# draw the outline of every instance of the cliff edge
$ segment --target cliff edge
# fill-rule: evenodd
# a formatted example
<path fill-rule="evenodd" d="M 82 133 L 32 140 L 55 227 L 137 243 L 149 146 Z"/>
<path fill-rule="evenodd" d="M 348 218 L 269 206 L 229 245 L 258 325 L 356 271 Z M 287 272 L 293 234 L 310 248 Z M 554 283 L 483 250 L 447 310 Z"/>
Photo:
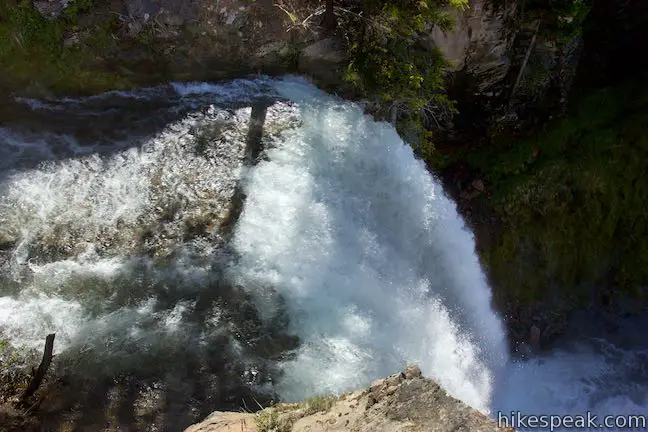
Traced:
<path fill-rule="evenodd" d="M 418 366 L 410 366 L 405 371 L 377 381 L 367 389 L 346 394 L 339 397 L 316 397 L 301 403 L 291 404 L 280 404 L 256 413 L 215 412 L 202 422 L 189 427 L 184 432 L 223 432 L 230 431 L 245 432 L 352 431 L 356 432 L 401 431 L 421 432 L 426 431 L 469 431 L 473 432 L 502 431 L 514 431 L 510 428 L 501 428 L 491 419 L 460 401 L 448 395 L 437 383 L 423 377 Z"/>

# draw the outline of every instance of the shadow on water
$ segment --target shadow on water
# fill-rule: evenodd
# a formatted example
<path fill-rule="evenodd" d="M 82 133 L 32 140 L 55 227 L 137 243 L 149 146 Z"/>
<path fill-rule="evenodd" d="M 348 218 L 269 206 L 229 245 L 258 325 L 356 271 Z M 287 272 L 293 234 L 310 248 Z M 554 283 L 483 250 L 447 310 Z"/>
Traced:
<path fill-rule="evenodd" d="M 56 356 L 49 381 L 40 391 L 43 399 L 37 411 L 45 431 L 143 430 L 179 431 L 216 410 L 255 410 L 276 398 L 269 385 L 278 377 L 277 362 L 296 348 L 298 340 L 286 331 L 288 319 L 281 306 L 271 321 L 262 320 L 249 294 L 226 280 L 222 270 L 233 257 L 226 251 L 228 239 L 243 208 L 245 197 L 239 185 L 222 228 L 222 244 L 216 245 L 214 255 L 198 277 L 187 271 L 181 245 L 164 260 L 143 256 L 132 257 L 120 268 L 118 276 L 110 280 L 79 276 L 54 289 L 58 297 L 80 302 L 89 316 L 69 347 Z M 10 101 L 0 109 L 0 185 L 11 173 L 35 169 L 43 162 L 63 160 L 89 154 L 108 155 L 141 145 L 190 113 L 208 109 L 212 104 L 227 111 L 251 106 L 252 110 L 245 150 L 245 164 L 253 164 L 259 158 L 267 108 L 277 99 L 266 91 L 249 98 L 221 97 L 217 94 L 179 94 L 171 86 L 79 100 L 37 101 Z M 22 286 L 6 287 L 3 280 L 2 295 L 18 296 Z M 204 233 L 199 226 L 185 240 L 201 239 Z M 55 255 L 42 258 L 46 262 L 58 260 Z M 13 245 L 5 245 L 5 252 L 11 252 Z M 23 145 L 29 141 L 46 145 Z"/>
<path fill-rule="evenodd" d="M 0 183 L 9 171 L 33 169 L 43 162 L 51 160 L 62 160 L 87 154 L 106 155 L 134 147 L 138 147 L 164 130 L 166 126 L 185 117 L 190 113 L 204 111 L 212 105 L 222 109 L 234 110 L 251 106 L 260 102 L 270 103 L 279 99 L 264 79 L 253 80 L 241 79 L 229 83 L 215 84 L 212 92 L 202 92 L 198 89 L 194 92 L 180 84 L 140 89 L 127 92 L 110 92 L 91 97 L 43 100 L 16 98 L 0 93 L 0 176 Z M 27 146 L 17 141 L 27 141 Z"/>
<path fill-rule="evenodd" d="M 72 430 L 91 431 L 106 427 L 122 430 L 160 430 L 179 431 L 216 410 L 241 411 L 258 409 L 259 405 L 266 406 L 277 396 L 262 386 L 277 378 L 276 362 L 297 345 L 296 338 L 285 333 L 287 318 L 280 312 L 272 322 L 262 322 L 249 295 L 238 286 L 229 285 L 216 269 L 202 288 L 197 293 L 187 293 L 180 289 L 166 289 L 157 285 L 150 288 L 161 293 L 149 316 L 139 316 L 135 319 L 125 314 L 120 322 L 108 322 L 107 328 L 100 327 L 87 330 L 94 333 L 85 342 L 64 352 L 58 359 L 57 379 L 50 383 L 40 413 L 44 425 L 55 431 L 72 426 Z M 166 320 L 182 304 L 193 304 L 176 328 L 159 324 L 159 319 Z M 126 337 L 123 332 L 143 332 L 143 337 Z M 134 303 L 147 297 L 143 294 L 140 298 L 121 299 L 125 303 Z M 215 323 L 215 312 L 221 315 Z"/>

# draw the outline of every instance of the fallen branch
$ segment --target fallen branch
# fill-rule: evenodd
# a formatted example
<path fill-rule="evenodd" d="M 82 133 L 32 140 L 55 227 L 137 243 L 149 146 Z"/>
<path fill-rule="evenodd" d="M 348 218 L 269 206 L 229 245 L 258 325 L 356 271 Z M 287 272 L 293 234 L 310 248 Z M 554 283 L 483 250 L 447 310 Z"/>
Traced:
<path fill-rule="evenodd" d="M 535 44 L 541 23 L 541 20 L 538 20 L 536 24 L 534 33 L 531 41 L 526 53 L 525 58 L 522 64 L 520 69 L 515 83 L 511 92 L 510 100 L 514 97 L 521 81 L 523 74 L 526 68 L 533 48 Z"/>
<path fill-rule="evenodd" d="M 47 372 L 53 357 L 53 349 L 55 334 L 49 334 L 46 338 L 45 346 L 43 356 L 40 364 L 37 370 L 33 375 L 29 385 L 23 393 L 21 397 L 21 402 L 25 403 L 27 399 L 33 395 L 39 388 Z"/>

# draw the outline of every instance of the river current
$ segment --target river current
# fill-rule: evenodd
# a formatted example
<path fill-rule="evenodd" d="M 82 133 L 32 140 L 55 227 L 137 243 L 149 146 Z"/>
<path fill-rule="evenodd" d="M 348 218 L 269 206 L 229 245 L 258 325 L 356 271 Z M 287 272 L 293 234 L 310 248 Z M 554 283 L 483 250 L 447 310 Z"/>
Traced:
<path fill-rule="evenodd" d="M 56 332 L 56 375 L 66 379 L 57 384 L 60 403 L 50 409 L 49 423 L 74 423 L 87 430 L 106 422 L 142 430 L 179 430 L 216 409 L 253 409 L 274 400 L 297 400 L 319 394 L 349 391 L 415 363 L 454 396 L 490 415 L 518 410 L 532 414 L 582 414 L 588 410 L 603 414 L 644 414 L 648 411 L 646 349 L 642 335 L 629 336 L 642 323 L 616 324 L 617 331 L 583 332 L 541 357 L 516 362 L 509 357 L 502 319 L 490 307 L 491 292 L 475 252 L 473 237 L 439 183 L 388 124 L 376 122 L 355 105 L 325 94 L 300 78 L 238 80 L 222 84 L 188 83 L 75 99 L 15 101 L 21 111 L 0 127 L 0 329 L 3 337 L 24 351 L 39 350 L 47 333 Z"/>

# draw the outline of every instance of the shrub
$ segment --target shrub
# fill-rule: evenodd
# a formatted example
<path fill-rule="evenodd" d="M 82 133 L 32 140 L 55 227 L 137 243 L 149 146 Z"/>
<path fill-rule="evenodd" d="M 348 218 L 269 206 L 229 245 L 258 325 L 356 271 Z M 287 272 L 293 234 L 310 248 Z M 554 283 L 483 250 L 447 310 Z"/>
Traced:
<path fill-rule="evenodd" d="M 466 8 L 467 0 L 402 0 L 382 1 L 372 0 L 362 2 L 362 7 L 343 16 L 343 28 L 348 42 L 351 60 L 346 71 L 345 79 L 352 84 L 360 94 L 390 111 L 395 109 L 398 115 L 394 116 L 401 133 L 414 130 L 420 132 L 424 130 L 425 120 L 431 121 L 442 115 L 451 115 L 455 112 L 455 106 L 444 93 L 445 71 L 448 63 L 436 48 L 424 45 L 421 34 L 432 26 L 438 26 L 445 30 L 451 29 L 454 23 L 447 11 L 448 7 Z M 417 137 L 420 142 L 427 142 L 429 137 L 421 134 Z"/>

